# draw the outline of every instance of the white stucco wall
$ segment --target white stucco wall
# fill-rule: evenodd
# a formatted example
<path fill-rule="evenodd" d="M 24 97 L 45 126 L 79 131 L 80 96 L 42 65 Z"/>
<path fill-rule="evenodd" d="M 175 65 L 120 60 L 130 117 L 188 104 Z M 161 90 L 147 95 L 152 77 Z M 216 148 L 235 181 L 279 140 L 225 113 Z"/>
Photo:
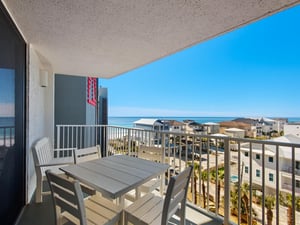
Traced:
<path fill-rule="evenodd" d="M 295 123 L 297 124 L 288 124 L 284 125 L 284 135 L 292 134 L 298 137 L 300 137 L 300 123 Z"/>
<path fill-rule="evenodd" d="M 29 47 L 28 68 L 27 93 L 27 162 L 27 201 L 30 201 L 35 190 L 36 184 L 36 179 L 32 154 L 31 148 L 34 143 L 40 138 L 44 136 L 49 136 L 53 141 L 54 131 L 54 98 L 53 89 L 54 91 L 53 73 L 50 65 L 45 62 L 45 59 L 41 59 L 37 53 L 32 46 Z M 40 82 L 40 70 L 44 70 L 48 71 L 48 87 L 41 87 Z"/>

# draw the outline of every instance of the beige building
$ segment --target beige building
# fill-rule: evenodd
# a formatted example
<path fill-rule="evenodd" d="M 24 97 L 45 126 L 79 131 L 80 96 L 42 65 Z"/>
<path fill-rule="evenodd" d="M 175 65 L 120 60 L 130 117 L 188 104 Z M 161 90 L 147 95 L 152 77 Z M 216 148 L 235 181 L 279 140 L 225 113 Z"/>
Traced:
<path fill-rule="evenodd" d="M 245 136 L 245 130 L 237 128 L 227 128 L 224 133 L 225 135 L 236 138 L 244 138 Z"/>

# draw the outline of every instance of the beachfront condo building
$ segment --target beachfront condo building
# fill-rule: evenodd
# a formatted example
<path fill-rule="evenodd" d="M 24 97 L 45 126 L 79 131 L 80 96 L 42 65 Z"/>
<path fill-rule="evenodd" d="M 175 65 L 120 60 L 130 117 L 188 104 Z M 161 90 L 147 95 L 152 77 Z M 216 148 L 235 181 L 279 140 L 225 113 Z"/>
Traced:
<path fill-rule="evenodd" d="M 270 146 L 266 145 L 263 150 L 261 144 L 252 144 L 251 149 L 248 142 L 245 144 L 241 144 L 241 152 L 242 180 L 246 182 L 250 182 L 250 177 L 252 177 L 252 182 L 256 184 L 259 188 L 258 189 L 262 190 L 262 184 L 265 183 L 265 189 L 266 193 L 270 194 L 274 194 L 276 192 L 277 184 L 276 180 L 277 178 L 276 167 L 278 161 L 278 170 L 279 190 L 286 193 L 291 193 L 292 189 L 293 171 L 293 166 L 294 164 L 295 176 L 295 182 L 296 188 L 295 188 L 297 195 L 300 195 L 300 158 L 299 149 L 296 149 L 295 156 L 295 163 L 293 163 L 292 158 L 292 153 L 293 151 L 291 147 L 280 146 L 277 150 L 274 145 Z M 289 143 L 300 144 L 300 138 L 290 134 L 284 136 L 272 139 L 272 141 L 280 143 Z"/>

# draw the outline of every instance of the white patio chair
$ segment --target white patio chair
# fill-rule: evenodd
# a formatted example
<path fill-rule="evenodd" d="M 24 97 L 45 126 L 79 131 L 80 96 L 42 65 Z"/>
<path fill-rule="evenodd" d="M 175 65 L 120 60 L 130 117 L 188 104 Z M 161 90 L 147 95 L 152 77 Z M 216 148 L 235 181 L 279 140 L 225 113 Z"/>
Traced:
<path fill-rule="evenodd" d="M 118 223 L 121 224 L 122 222 L 122 208 L 119 206 L 106 199 L 96 195 L 91 196 L 85 199 L 83 198 L 83 194 L 79 182 L 76 180 L 72 180 L 66 179 L 57 175 L 53 173 L 49 170 L 47 170 L 46 173 L 51 191 L 54 207 L 56 225 L 60 225 L 70 221 L 73 224 L 88 225 L 86 224 L 103 225 L 109 225 Z"/>
<path fill-rule="evenodd" d="M 95 146 L 85 148 L 77 149 L 75 149 L 73 151 L 75 165 L 76 164 L 101 158 L 101 153 L 99 144 Z M 97 193 L 99 196 L 102 193 L 96 192 L 96 190 L 82 183 L 81 184 L 81 188 L 84 190 L 82 191 L 88 194 L 88 195 L 92 195 Z"/>
<path fill-rule="evenodd" d="M 176 176 L 171 177 L 167 190 L 166 197 L 164 198 L 157 196 L 152 193 L 150 193 L 137 200 L 124 210 L 125 220 L 125 225 L 127 225 L 129 222 L 136 225 L 167 225 L 168 221 L 175 213 L 179 213 L 180 220 L 180 224 L 183 225 L 185 224 L 185 215 L 186 199 L 189 182 L 193 168 L 191 165 L 182 172 Z"/>
<path fill-rule="evenodd" d="M 48 137 L 44 137 L 36 142 L 32 148 L 33 157 L 35 166 L 36 176 L 36 186 L 35 201 L 39 203 L 43 201 L 43 195 L 50 194 L 50 191 L 44 191 L 43 182 L 46 178 L 45 171 L 50 168 L 53 172 L 62 174 L 64 173 L 58 169 L 64 165 L 74 164 L 74 159 L 72 155 L 71 156 L 62 157 L 58 158 L 54 158 L 54 151 L 57 151 L 58 155 L 65 156 L 67 152 L 72 154 L 73 148 L 67 149 L 56 149 L 54 150 L 50 141 Z"/>
<path fill-rule="evenodd" d="M 94 146 L 80 149 L 74 149 L 74 160 L 76 164 L 79 163 L 84 162 L 101 158 L 101 155 L 100 146 L 98 145 Z"/>
<path fill-rule="evenodd" d="M 129 192 L 125 195 L 125 198 L 130 201 L 133 202 L 144 194 L 152 192 L 161 186 L 161 189 L 163 189 L 162 180 L 161 181 L 161 176 L 158 176 L 143 184 L 137 188 L 137 194 L 135 190 L 133 190 Z M 140 147 L 137 154 L 138 158 L 140 158 L 144 159 L 161 163 L 163 163 L 163 152 L 162 148 L 160 148 L 152 146 L 140 146 Z M 164 190 L 160 190 L 162 195 L 163 191 Z"/>

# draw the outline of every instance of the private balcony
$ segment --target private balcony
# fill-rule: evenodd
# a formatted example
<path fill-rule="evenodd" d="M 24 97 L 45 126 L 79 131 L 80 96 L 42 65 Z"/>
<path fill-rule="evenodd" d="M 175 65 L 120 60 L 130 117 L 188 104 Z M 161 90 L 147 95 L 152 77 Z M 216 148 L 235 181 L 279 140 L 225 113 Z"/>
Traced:
<path fill-rule="evenodd" d="M 275 224 L 300 224 L 300 215 L 298 187 L 300 181 L 296 179 L 296 169 L 290 170 L 291 184 L 282 183 L 280 176 L 281 147 L 289 148 L 292 161 L 291 168 L 295 168 L 297 158 L 295 153 L 300 149 L 300 144 L 290 144 L 271 141 L 262 141 L 247 139 L 178 133 L 174 133 L 163 131 L 154 131 L 103 125 L 96 126 L 82 125 L 58 125 L 56 129 L 55 144 L 57 148 L 81 148 L 100 145 L 103 157 L 116 154 L 125 154 L 136 158 L 141 145 L 159 149 L 162 153 L 162 160 L 170 165 L 170 169 L 164 175 L 167 184 L 170 177 L 181 171 L 189 164 L 195 165 L 191 180 L 190 189 L 188 193 L 187 224 L 248 224 Z M 41 204 L 32 203 L 27 206 L 18 225 L 33 224 L 53 224 L 54 219 L 52 205 L 50 199 Z M 262 150 L 261 154 L 262 166 L 258 168 L 252 164 L 252 153 L 256 145 L 260 145 Z M 268 159 L 264 152 L 266 146 L 270 149 L 274 149 L 274 165 L 267 167 L 265 163 Z M 245 146 L 245 142 L 249 147 L 249 158 L 244 161 L 241 145 Z M 230 147 L 231 142 L 237 143 L 237 149 L 231 152 Z M 268 223 L 270 209 L 273 214 L 272 221 Z M 257 170 L 260 170 L 260 182 L 257 182 Z M 57 157 L 69 156 L 72 152 L 67 152 Z M 176 216 L 169 224 L 177 224 Z M 271 172 L 273 181 L 268 180 Z M 245 175 L 246 165 L 248 177 Z"/>

